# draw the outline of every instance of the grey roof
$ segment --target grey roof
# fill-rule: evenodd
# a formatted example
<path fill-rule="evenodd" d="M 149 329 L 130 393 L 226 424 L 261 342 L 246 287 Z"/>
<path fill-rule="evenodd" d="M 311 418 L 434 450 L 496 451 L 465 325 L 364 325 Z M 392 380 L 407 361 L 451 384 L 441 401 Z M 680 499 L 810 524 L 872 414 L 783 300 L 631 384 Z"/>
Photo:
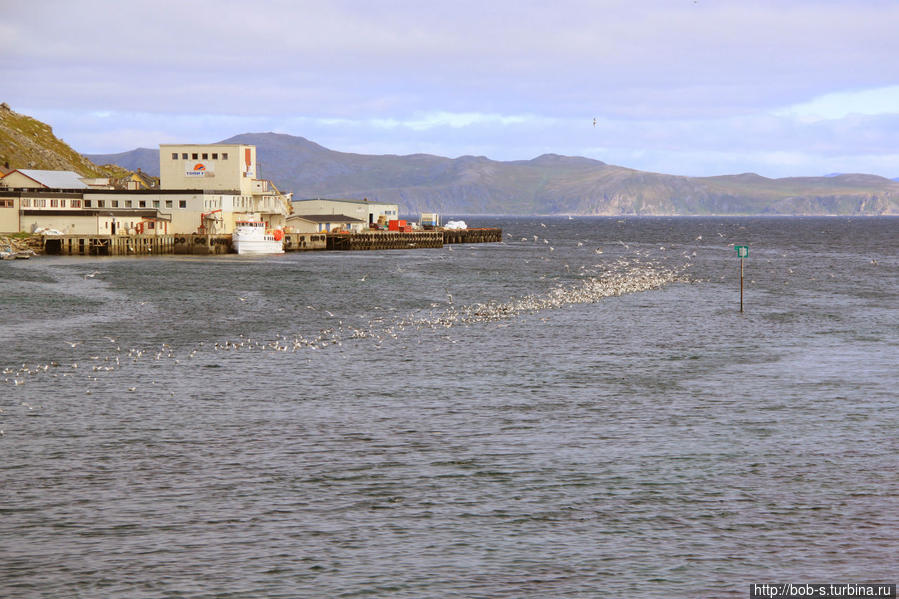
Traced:
<path fill-rule="evenodd" d="M 70 171 L 39 170 L 33 169 L 16 169 L 21 173 L 49 188 L 56 189 L 85 189 L 89 187 L 81 180 L 81 176 L 74 172 Z"/>
<path fill-rule="evenodd" d="M 317 223 L 332 223 L 339 222 L 354 223 L 356 222 L 363 223 L 366 221 L 352 217 L 340 214 L 312 215 L 304 215 L 292 215 L 286 218 L 289 219 L 299 219 Z"/>

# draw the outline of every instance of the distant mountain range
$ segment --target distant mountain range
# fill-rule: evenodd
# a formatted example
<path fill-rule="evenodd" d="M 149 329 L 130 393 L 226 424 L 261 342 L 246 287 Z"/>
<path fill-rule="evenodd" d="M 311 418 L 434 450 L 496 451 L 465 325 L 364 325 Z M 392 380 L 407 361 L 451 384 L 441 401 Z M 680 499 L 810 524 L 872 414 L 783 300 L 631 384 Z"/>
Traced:
<path fill-rule="evenodd" d="M 859 215 L 899 214 L 899 178 L 893 180 L 873 175 L 833 173 L 819 177 L 769 179 L 752 173 L 713 177 L 686 177 L 638 171 L 586 158 L 547 154 L 530 160 L 501 162 L 481 156 L 465 156 L 454 159 L 424 154 L 402 156 L 353 154 L 333 151 L 301 137 L 270 133 L 246 133 L 222 141 L 256 145 L 260 176 L 272 180 L 281 190 L 294 192 L 294 198 L 319 197 L 369 199 L 398 203 L 403 214 L 436 211 L 446 214 L 699 215 L 756 214 L 826 214 Z M 0 166 L 73 171 L 85 176 L 120 176 L 139 169 L 156 177 L 159 173 L 159 150 L 142 148 L 119 154 L 81 155 L 55 136 L 50 125 L 16 113 L 4 103 L 0 104 Z"/>
<path fill-rule="evenodd" d="M 302 137 L 271 133 L 245 133 L 220 142 L 256 145 L 260 176 L 273 181 L 282 191 L 293 191 L 295 199 L 319 197 L 368 199 L 398 203 L 403 214 L 434 210 L 445 214 L 702 215 L 748 214 L 860 215 L 899 214 L 899 182 L 882 177 L 862 174 L 832 174 L 824 176 L 770 179 L 752 173 L 711 177 L 686 177 L 639 171 L 586 158 L 548 154 L 526 161 L 494 161 L 482 156 L 465 156 L 453 159 L 431 155 L 365 155 L 332 151 Z M 159 175 L 158 150 L 141 148 L 119 154 L 88 155 L 91 161 Z"/>

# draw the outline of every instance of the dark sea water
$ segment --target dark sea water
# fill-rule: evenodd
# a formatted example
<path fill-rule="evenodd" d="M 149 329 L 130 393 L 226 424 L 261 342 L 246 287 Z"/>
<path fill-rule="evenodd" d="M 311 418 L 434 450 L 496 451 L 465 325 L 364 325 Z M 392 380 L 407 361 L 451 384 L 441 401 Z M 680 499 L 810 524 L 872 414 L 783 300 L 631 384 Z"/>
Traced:
<path fill-rule="evenodd" d="M 50 258 L 0 263 L 0 597 L 395 597 L 399 598 L 748 597 L 750 582 L 896 582 L 899 562 L 899 218 L 503 218 L 467 217 L 470 226 L 503 226 L 505 242 L 408 251 L 298 253 L 275 257 Z M 741 266 L 732 245 L 746 245 L 744 313 L 739 313 Z"/>

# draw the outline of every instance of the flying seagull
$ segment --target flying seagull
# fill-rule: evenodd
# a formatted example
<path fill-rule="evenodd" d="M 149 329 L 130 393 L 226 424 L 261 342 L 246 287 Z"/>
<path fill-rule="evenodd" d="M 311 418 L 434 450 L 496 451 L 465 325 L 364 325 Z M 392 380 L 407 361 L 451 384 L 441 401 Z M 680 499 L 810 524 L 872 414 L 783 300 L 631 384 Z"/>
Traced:
<path fill-rule="evenodd" d="M 597 121 L 597 120 L 594 116 L 593 122 L 593 126 L 596 127 Z"/>

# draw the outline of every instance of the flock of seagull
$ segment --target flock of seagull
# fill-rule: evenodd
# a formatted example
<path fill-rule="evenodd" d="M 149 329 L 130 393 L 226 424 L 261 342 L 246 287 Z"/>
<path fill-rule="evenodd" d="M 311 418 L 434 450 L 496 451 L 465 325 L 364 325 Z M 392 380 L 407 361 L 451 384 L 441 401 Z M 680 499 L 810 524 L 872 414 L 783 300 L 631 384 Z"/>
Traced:
<path fill-rule="evenodd" d="M 584 263 L 575 268 L 550 258 L 555 248 L 549 238 L 534 235 L 520 238 L 521 243 L 538 245 L 549 253 L 534 253 L 523 259 L 525 263 L 545 261 L 550 268 L 537 277 L 561 282 L 546 291 L 504 301 L 465 304 L 456 302 L 449 288 L 445 289 L 446 300 L 402 316 L 397 311 L 368 318 L 366 324 L 351 325 L 326 309 L 306 306 L 310 310 L 318 311 L 336 324 L 312 334 L 276 334 L 269 341 L 243 336 L 216 342 L 200 342 L 186 349 L 177 349 L 166 343 L 153 347 L 123 349 L 119 340 L 113 337 L 102 339 L 65 341 L 58 358 L 48 363 L 5 367 L 0 373 L 0 386 L 22 387 L 40 377 L 86 377 L 88 383 L 82 386 L 87 395 L 91 394 L 90 383 L 111 372 L 125 368 L 130 364 L 152 361 L 161 365 L 191 364 L 201 360 L 208 364 L 211 357 L 226 352 L 259 351 L 280 353 L 323 350 L 368 340 L 379 350 L 385 342 L 403 338 L 417 331 L 446 329 L 512 319 L 523 314 L 532 314 L 576 304 L 593 303 L 609 297 L 657 289 L 676 282 L 698 282 L 687 274 L 697 251 L 689 246 L 678 253 L 664 246 L 647 247 L 647 243 L 635 248 L 623 241 L 612 242 L 606 250 L 626 253 L 616 258 L 602 258 L 602 264 L 588 265 L 583 256 L 604 254 L 603 247 L 585 248 L 581 240 L 575 246 L 585 252 L 576 258 Z M 82 276 L 86 281 L 104 273 L 93 271 Z M 20 400 L 18 404 L 30 411 L 36 407 L 31 403 Z M 365 324 L 365 315 L 357 319 L 346 319 Z M 369 275 L 365 274 L 356 281 L 363 284 Z M 506 233 L 507 241 L 514 243 L 513 235 Z M 382 308 L 374 306 L 371 311 L 377 313 Z M 126 391 L 135 392 L 138 388 L 131 386 Z M 248 298 L 237 297 L 242 303 Z M 703 241 L 700 234 L 695 241 Z"/>
<path fill-rule="evenodd" d="M 84 376 L 91 380 L 129 364 L 149 360 L 176 365 L 223 352 L 249 351 L 294 352 L 323 350 L 330 347 L 341 347 L 347 341 L 371 340 L 377 350 L 386 341 L 399 338 L 413 330 L 444 329 L 510 319 L 520 315 L 562 308 L 569 305 L 596 302 L 608 297 L 660 288 L 671 283 L 692 280 L 685 274 L 695 253 L 684 252 L 685 262 L 675 266 L 655 260 L 654 249 L 632 249 L 623 241 L 616 241 L 628 254 L 590 267 L 582 264 L 574 273 L 568 263 L 562 265 L 565 280 L 577 277 L 574 284 L 558 284 L 547 291 L 508 300 L 462 305 L 455 303 L 450 290 L 446 288 L 446 302 L 430 304 L 430 310 L 421 310 L 402 316 L 376 317 L 369 319 L 367 325 L 357 326 L 346 324 L 332 313 L 322 308 L 321 312 L 338 321 L 335 326 L 319 330 L 317 334 L 275 335 L 273 339 L 263 340 L 243 336 L 213 343 L 200 342 L 189 350 L 176 350 L 167 343 L 155 348 L 137 348 L 123 349 L 115 338 L 107 337 L 111 351 L 98 351 L 95 347 L 77 360 L 70 357 L 85 341 L 67 341 L 68 354 L 46 364 L 8 367 L 0 371 L 0 383 L 19 387 L 39 376 L 65 377 Z M 530 238 L 522 236 L 520 241 L 538 243 L 552 253 L 556 248 L 549 239 L 535 234 Z M 93 271 L 84 275 L 84 279 L 91 279 L 102 273 Z M 603 248 L 594 248 L 593 254 L 604 254 Z M 365 283 L 367 274 L 357 280 Z M 585 244 L 578 240 L 577 247 L 582 248 Z"/>
<path fill-rule="evenodd" d="M 561 308 L 569 305 L 595 302 L 608 297 L 656 289 L 677 281 L 687 281 L 686 266 L 674 267 L 643 261 L 635 255 L 603 263 L 601 272 L 588 271 L 586 266 L 581 266 L 574 284 L 559 284 L 545 292 L 532 294 L 504 301 L 458 305 L 447 287 L 445 302 L 430 304 L 430 309 L 410 312 L 406 315 L 375 316 L 362 326 L 347 324 L 324 308 L 305 307 L 328 315 L 329 319 L 337 319 L 336 326 L 322 329 L 316 334 L 274 335 L 274 339 L 262 340 L 244 336 L 212 343 L 199 342 L 194 348 L 178 350 L 167 344 L 152 348 L 122 348 L 118 338 L 106 337 L 108 351 L 98 350 L 95 342 L 89 351 L 83 341 L 66 341 L 64 351 L 58 359 L 45 364 L 8 367 L 0 371 L 0 383 L 19 387 L 39 376 L 64 377 L 86 376 L 89 381 L 95 381 L 106 373 L 123 368 L 129 364 L 148 361 L 177 365 L 222 352 L 249 351 L 292 352 L 323 350 L 330 347 L 340 347 L 347 341 L 370 340 L 378 350 L 384 342 L 409 334 L 410 330 L 444 329 L 510 319 L 520 315 Z M 571 275 L 571 268 L 565 263 L 565 275 Z M 128 391 L 135 391 L 136 387 L 128 387 Z M 71 352 L 79 352 L 76 359 Z"/>

